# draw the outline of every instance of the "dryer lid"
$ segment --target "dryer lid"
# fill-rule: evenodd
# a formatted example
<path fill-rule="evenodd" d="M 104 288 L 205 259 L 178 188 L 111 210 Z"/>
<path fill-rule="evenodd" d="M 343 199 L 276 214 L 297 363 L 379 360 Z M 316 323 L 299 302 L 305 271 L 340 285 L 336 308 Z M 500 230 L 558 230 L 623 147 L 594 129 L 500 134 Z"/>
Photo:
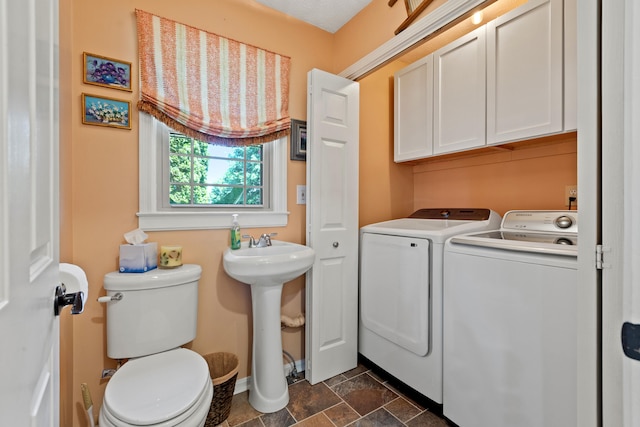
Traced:
<path fill-rule="evenodd" d="M 177 349 L 131 360 L 123 365 L 110 380 L 106 389 L 103 403 L 112 415 L 127 423 L 140 426 L 157 424 L 177 417 L 192 407 L 201 395 L 205 393 L 211 380 L 207 363 L 199 354 L 187 349 Z"/>

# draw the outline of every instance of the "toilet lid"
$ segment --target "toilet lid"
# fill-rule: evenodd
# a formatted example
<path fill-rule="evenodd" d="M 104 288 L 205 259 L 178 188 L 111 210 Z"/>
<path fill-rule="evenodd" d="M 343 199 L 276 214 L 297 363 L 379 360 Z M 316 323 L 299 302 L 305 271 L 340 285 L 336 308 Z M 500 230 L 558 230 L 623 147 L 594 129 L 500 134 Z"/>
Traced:
<path fill-rule="evenodd" d="M 124 364 L 111 378 L 106 389 L 103 403 L 112 415 L 127 423 L 135 425 L 151 425 L 175 418 L 189 409 L 207 389 L 211 380 L 207 363 L 199 354 L 187 349 L 177 349 L 131 360 Z"/>

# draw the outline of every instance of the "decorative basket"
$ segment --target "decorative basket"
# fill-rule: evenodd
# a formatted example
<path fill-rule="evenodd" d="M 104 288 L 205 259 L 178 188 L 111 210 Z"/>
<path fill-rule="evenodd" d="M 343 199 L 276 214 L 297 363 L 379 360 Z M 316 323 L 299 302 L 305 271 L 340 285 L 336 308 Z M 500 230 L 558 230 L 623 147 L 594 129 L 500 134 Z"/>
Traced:
<path fill-rule="evenodd" d="M 238 370 L 239 363 L 238 358 L 235 354 L 222 352 L 208 354 L 203 356 L 208 364 L 211 378 L 213 383 L 214 393 L 209 412 L 205 423 L 205 427 L 213 427 L 218 425 L 225 421 L 229 416 Z"/>

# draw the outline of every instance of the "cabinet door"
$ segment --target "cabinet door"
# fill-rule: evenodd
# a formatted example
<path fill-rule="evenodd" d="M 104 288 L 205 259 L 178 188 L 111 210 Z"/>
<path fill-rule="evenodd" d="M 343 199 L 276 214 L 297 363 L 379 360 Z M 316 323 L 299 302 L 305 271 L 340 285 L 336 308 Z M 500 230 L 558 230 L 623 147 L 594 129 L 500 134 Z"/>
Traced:
<path fill-rule="evenodd" d="M 538 136 L 562 131 L 563 105 L 563 4 L 562 0 L 532 0 L 521 7 L 492 21 L 487 24 L 487 144 L 493 144 Z"/>
<path fill-rule="evenodd" d="M 433 57 L 429 55 L 394 74 L 394 161 L 399 162 L 422 158 L 432 155 L 433 127 Z"/>
<path fill-rule="evenodd" d="M 485 144 L 485 87 L 486 67 L 485 30 L 483 26 L 449 44 L 433 53 L 434 67 L 434 153 L 439 154 L 482 146 Z"/>

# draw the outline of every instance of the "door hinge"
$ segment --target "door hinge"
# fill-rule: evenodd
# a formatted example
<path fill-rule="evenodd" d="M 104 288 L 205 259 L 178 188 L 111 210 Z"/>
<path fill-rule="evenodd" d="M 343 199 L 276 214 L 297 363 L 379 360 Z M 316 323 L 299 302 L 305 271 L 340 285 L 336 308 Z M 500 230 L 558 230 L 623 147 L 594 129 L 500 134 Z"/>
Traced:
<path fill-rule="evenodd" d="M 610 252 L 610 248 L 602 246 L 603 245 L 598 244 L 597 246 L 596 244 L 596 268 L 597 270 L 601 270 L 605 268 L 609 268 L 610 264 L 605 263 L 604 260 L 604 253 L 606 252 Z"/>

